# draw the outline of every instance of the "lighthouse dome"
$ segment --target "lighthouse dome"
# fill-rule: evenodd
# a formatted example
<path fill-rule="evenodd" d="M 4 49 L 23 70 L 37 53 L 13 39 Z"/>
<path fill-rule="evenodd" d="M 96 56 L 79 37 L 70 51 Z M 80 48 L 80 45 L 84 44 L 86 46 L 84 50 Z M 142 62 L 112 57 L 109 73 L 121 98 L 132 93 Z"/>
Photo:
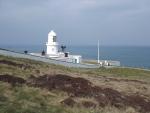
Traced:
<path fill-rule="evenodd" d="M 51 30 L 48 35 L 52 36 L 56 36 L 56 33 L 52 30 Z"/>
<path fill-rule="evenodd" d="M 48 42 L 46 43 L 50 44 L 54 44 L 54 42 L 57 46 L 56 42 L 57 38 L 56 34 L 52 29 L 48 34 Z"/>

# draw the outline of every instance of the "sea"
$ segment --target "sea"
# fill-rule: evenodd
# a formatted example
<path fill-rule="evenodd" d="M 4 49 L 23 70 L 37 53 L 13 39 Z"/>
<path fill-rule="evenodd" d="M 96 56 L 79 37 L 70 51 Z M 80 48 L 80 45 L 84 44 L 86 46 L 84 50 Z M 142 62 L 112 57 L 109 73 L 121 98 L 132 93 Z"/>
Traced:
<path fill-rule="evenodd" d="M 146 47 L 130 46 L 100 46 L 100 50 L 99 48 L 100 54 L 100 60 L 111 60 L 120 61 L 122 67 L 123 66 L 128 67 L 143 68 L 150 69 L 150 47 Z M 90 46 L 92 45 L 88 46 L 66 46 L 66 47 L 65 51 L 71 53 L 69 54 L 82 55 L 83 60 L 84 59 L 97 60 L 97 47 L 96 45 Z M 9 45 L 5 45 L 1 46 L 0 44 L 0 48 L 8 49 L 11 50 L 19 52 L 23 52 L 26 50 L 29 52 L 41 52 L 44 50 L 46 50 L 46 47 L 42 45 Z M 61 48 L 58 49 L 61 50 Z"/>

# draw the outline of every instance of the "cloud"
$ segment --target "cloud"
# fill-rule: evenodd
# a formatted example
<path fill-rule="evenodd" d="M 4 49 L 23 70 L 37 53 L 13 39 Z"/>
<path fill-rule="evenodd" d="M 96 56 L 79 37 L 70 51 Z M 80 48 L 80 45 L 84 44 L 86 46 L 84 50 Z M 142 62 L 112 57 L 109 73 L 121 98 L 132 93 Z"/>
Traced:
<path fill-rule="evenodd" d="M 22 39 L 31 39 L 31 37 L 37 37 L 32 39 L 36 43 L 47 40 L 47 33 L 51 28 L 57 31 L 59 36 L 61 36 L 60 41 L 67 43 L 71 43 L 67 40 L 72 40 L 76 44 L 80 39 L 80 44 L 84 43 L 86 38 L 88 44 L 94 44 L 99 37 L 104 37 L 101 39 L 105 44 L 114 42 L 111 40 L 115 40 L 116 45 L 119 38 L 119 44 L 129 43 L 125 41 L 121 41 L 118 32 L 122 34 L 121 38 L 131 37 L 125 40 L 130 40 L 130 38 L 141 40 L 141 36 L 146 34 L 145 39 L 148 40 L 150 33 L 146 30 L 150 28 L 149 18 L 150 20 L 150 0 L 91 0 L 43 0 L 45 1 L 39 0 L 0 0 L 0 38 L 6 43 L 10 36 L 10 34 L 14 34 L 12 40 L 17 40 L 20 35 Z M 22 33 L 27 34 L 22 37 Z M 138 32 L 135 37 L 134 33 Z M 147 43 L 150 41 L 146 41 Z M 26 42 L 29 43 L 29 41 Z"/>
<path fill-rule="evenodd" d="M 28 16 L 32 18 L 36 17 L 36 16 L 40 17 L 45 15 L 50 16 L 60 15 L 77 17 L 78 19 L 78 16 L 81 16 L 89 12 L 90 13 L 97 12 L 99 13 L 104 12 L 113 15 L 114 13 L 115 17 L 117 12 L 119 16 L 121 13 L 127 15 L 128 13 L 131 14 L 137 13 L 145 10 L 146 8 L 149 12 L 150 2 L 149 4 L 148 0 L 143 0 L 142 2 L 139 0 L 130 0 L 74 0 L 62 0 L 58 1 L 54 0 L 47 0 L 43 1 L 39 0 L 25 0 L 27 1 L 21 0 L 12 0 L 14 1 L 8 0 L 1 0 L 1 8 L 0 6 L 1 12 L 0 10 L 2 17 L 6 18 L 4 17 L 6 16 L 7 17 L 11 16 L 17 19 L 17 18 L 22 19 L 24 19 L 20 17 Z"/>

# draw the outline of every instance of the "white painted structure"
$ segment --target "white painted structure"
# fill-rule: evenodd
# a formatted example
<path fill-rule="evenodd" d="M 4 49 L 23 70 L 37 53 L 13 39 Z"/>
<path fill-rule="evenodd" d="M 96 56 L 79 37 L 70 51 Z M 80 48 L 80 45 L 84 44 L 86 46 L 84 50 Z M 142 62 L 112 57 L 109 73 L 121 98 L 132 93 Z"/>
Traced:
<path fill-rule="evenodd" d="M 120 66 L 120 62 L 118 61 L 104 60 L 100 60 L 99 57 L 99 40 L 98 43 L 98 49 L 97 47 L 98 53 L 98 57 L 97 61 L 99 65 L 95 64 L 96 65 L 87 63 L 82 63 L 82 56 L 80 55 L 72 55 L 68 53 L 70 52 L 58 52 L 58 45 L 59 45 L 57 41 L 57 37 L 56 33 L 52 30 L 52 31 L 48 33 L 48 40 L 46 44 L 47 48 L 46 53 L 46 55 L 44 51 L 44 55 L 42 50 L 42 53 L 28 53 L 33 56 L 28 56 L 28 58 L 35 59 L 39 59 L 37 60 L 41 59 L 42 60 L 40 61 L 44 61 L 47 62 L 45 61 L 54 62 L 52 63 L 56 62 L 56 64 L 63 64 L 69 66 L 74 66 L 74 64 L 78 65 L 80 67 L 89 67 L 90 69 L 90 66 L 98 67 L 100 66 L 101 67 L 105 67 Z M 19 54 L 14 52 L 14 54 L 18 54 L 19 57 Z M 84 65 L 86 64 L 86 66 L 82 66 Z M 40 58 L 46 58 L 44 59 L 43 59 Z M 34 57 L 37 56 L 39 57 Z M 1 48 L 0 50 L 1 52 Z M 21 53 L 20 55 L 22 55 Z M 23 56 L 24 58 L 24 55 Z"/>
<path fill-rule="evenodd" d="M 55 64 L 63 64 L 69 66 L 76 66 L 74 65 L 81 67 L 89 67 L 90 69 L 90 66 L 99 67 L 99 66 L 101 67 L 105 67 L 120 66 L 120 62 L 118 61 L 104 60 L 100 60 L 99 58 L 100 54 L 99 49 L 99 42 L 98 40 L 98 45 L 97 52 L 98 50 L 97 60 L 97 64 L 82 63 L 82 56 L 80 55 L 72 55 L 68 52 L 59 52 L 58 49 L 58 45 L 59 45 L 57 41 L 57 37 L 56 33 L 52 30 L 52 31 L 48 33 L 48 41 L 46 43 L 47 48 L 46 50 L 46 54 L 44 50 L 43 49 L 42 53 L 28 53 L 33 56 L 30 56 L 27 58 L 32 57 L 31 59 L 38 59 L 38 60 L 42 58 L 46 58 L 40 61 L 58 62 Z M 18 57 L 19 56 L 23 54 L 20 54 L 20 55 L 17 53 L 14 52 L 14 54 L 18 54 Z M 34 56 L 38 56 L 37 58 Z M 83 65 L 87 64 L 86 65 L 86 66 Z M 1 52 L 1 47 L 0 50 Z M 11 51 L 10 52 L 11 54 Z"/>
<path fill-rule="evenodd" d="M 57 35 L 56 34 L 53 30 L 49 32 L 48 35 L 48 42 L 46 44 L 47 48 L 46 52 L 46 56 L 52 59 L 63 61 L 68 62 L 77 63 L 81 63 L 82 61 L 82 56 L 78 55 L 70 55 L 68 51 L 67 54 L 67 56 L 64 55 L 66 54 L 62 52 L 58 52 L 58 45 L 59 45 L 57 41 Z"/>
<path fill-rule="evenodd" d="M 81 63 L 82 59 L 83 58 L 79 55 L 72 55 L 72 62 L 75 63 Z"/>
<path fill-rule="evenodd" d="M 59 56 L 58 51 L 58 46 L 57 37 L 56 33 L 52 30 L 52 31 L 48 33 L 48 42 L 46 44 L 47 48 L 46 52 L 47 56 L 52 57 L 58 57 Z"/>

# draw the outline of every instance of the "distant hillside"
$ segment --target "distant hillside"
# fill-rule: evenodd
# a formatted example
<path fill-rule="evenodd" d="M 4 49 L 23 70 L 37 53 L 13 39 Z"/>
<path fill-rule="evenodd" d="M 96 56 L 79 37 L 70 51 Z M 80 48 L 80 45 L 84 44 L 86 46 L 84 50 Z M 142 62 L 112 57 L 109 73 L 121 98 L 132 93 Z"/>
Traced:
<path fill-rule="evenodd" d="M 88 69 L 70 68 L 62 66 L 44 63 L 31 60 L 2 56 L 0 55 L 0 109 L 0 113 L 150 113 L 150 71 L 142 70 L 138 69 L 124 68 L 115 68 L 107 69 L 103 68 L 97 69 Z"/>

